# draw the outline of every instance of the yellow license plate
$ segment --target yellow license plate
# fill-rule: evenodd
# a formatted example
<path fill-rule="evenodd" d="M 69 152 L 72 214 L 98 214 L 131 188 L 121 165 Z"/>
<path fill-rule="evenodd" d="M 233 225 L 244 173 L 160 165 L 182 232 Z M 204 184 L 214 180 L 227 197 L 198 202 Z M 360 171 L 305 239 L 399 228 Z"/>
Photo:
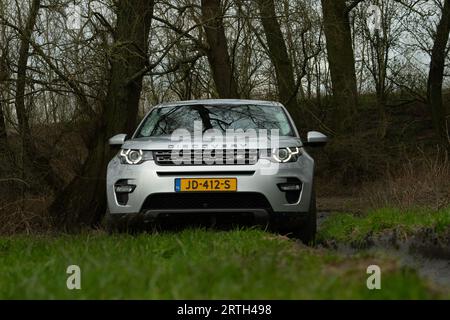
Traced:
<path fill-rule="evenodd" d="M 175 181 L 175 192 L 204 191 L 237 191 L 237 178 L 176 178 Z"/>

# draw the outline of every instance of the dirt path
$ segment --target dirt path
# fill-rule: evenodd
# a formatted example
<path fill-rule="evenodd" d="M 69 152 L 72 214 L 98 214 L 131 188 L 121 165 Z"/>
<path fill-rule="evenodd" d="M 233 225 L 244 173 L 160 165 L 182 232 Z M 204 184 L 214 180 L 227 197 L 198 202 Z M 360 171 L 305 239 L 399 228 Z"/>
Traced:
<path fill-rule="evenodd" d="M 437 286 L 450 291 L 450 246 L 442 248 L 442 244 L 438 247 L 432 230 L 426 229 L 419 234 L 406 240 L 399 239 L 395 234 L 395 230 L 374 238 L 368 238 L 367 243 L 358 247 L 347 243 L 323 243 L 319 245 L 331 250 L 336 250 L 339 254 L 351 256 L 360 252 L 371 253 L 382 252 L 396 258 L 400 263 L 400 265 L 412 268 L 416 270 L 420 276 L 427 279 Z M 323 211 L 319 211 L 317 215 L 318 228 L 319 232 L 324 221 L 337 211 L 341 210 L 327 210 Z"/>

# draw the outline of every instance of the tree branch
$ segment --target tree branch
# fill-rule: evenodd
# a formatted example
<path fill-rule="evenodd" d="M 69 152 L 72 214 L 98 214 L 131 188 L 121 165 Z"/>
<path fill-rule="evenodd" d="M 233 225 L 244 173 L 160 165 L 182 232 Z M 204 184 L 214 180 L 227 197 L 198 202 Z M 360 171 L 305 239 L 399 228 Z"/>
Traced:
<path fill-rule="evenodd" d="M 365 0 L 354 0 L 346 6 L 345 13 L 346 15 L 350 13 L 358 4 L 364 1 Z M 335 1 L 337 0 L 332 0 Z"/>

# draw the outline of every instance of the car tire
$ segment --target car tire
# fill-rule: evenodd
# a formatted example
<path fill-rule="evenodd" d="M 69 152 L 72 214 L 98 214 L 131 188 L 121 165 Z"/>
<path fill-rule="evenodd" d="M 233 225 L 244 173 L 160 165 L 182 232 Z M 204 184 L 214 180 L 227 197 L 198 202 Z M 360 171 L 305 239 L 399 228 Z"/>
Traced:
<path fill-rule="evenodd" d="M 315 246 L 315 241 L 317 229 L 317 220 L 316 199 L 314 189 L 311 196 L 309 210 L 307 216 L 305 220 L 294 233 L 294 236 L 302 241 L 306 245 Z"/>
<path fill-rule="evenodd" d="M 111 214 L 109 210 L 107 208 L 104 221 L 104 225 L 107 233 L 110 234 L 118 233 L 122 233 L 127 231 L 127 222 L 122 219 L 122 215 L 118 214 Z"/>

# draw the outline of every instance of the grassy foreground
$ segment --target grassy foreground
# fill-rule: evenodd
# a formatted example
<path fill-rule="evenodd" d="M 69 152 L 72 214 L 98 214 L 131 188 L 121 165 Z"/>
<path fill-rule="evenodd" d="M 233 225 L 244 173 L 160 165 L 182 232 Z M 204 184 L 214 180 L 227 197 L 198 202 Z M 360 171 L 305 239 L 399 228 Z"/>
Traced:
<path fill-rule="evenodd" d="M 178 233 L 142 234 L 137 236 L 123 235 L 110 236 L 100 233 L 73 236 L 43 237 L 20 236 L 0 239 L 0 298 L 51 299 L 83 298 L 104 299 L 197 299 L 221 298 L 242 299 L 339 299 L 377 299 L 381 298 L 398 299 L 445 298 L 417 275 L 415 271 L 399 267 L 394 259 L 384 256 L 355 255 L 351 258 L 337 255 L 334 251 L 307 248 L 287 238 L 256 230 L 216 231 L 186 230 Z M 366 268 L 373 263 L 382 266 L 382 290 L 368 290 L 366 286 Z M 81 290 L 68 290 L 66 286 L 66 267 L 73 264 L 81 267 Z"/>

